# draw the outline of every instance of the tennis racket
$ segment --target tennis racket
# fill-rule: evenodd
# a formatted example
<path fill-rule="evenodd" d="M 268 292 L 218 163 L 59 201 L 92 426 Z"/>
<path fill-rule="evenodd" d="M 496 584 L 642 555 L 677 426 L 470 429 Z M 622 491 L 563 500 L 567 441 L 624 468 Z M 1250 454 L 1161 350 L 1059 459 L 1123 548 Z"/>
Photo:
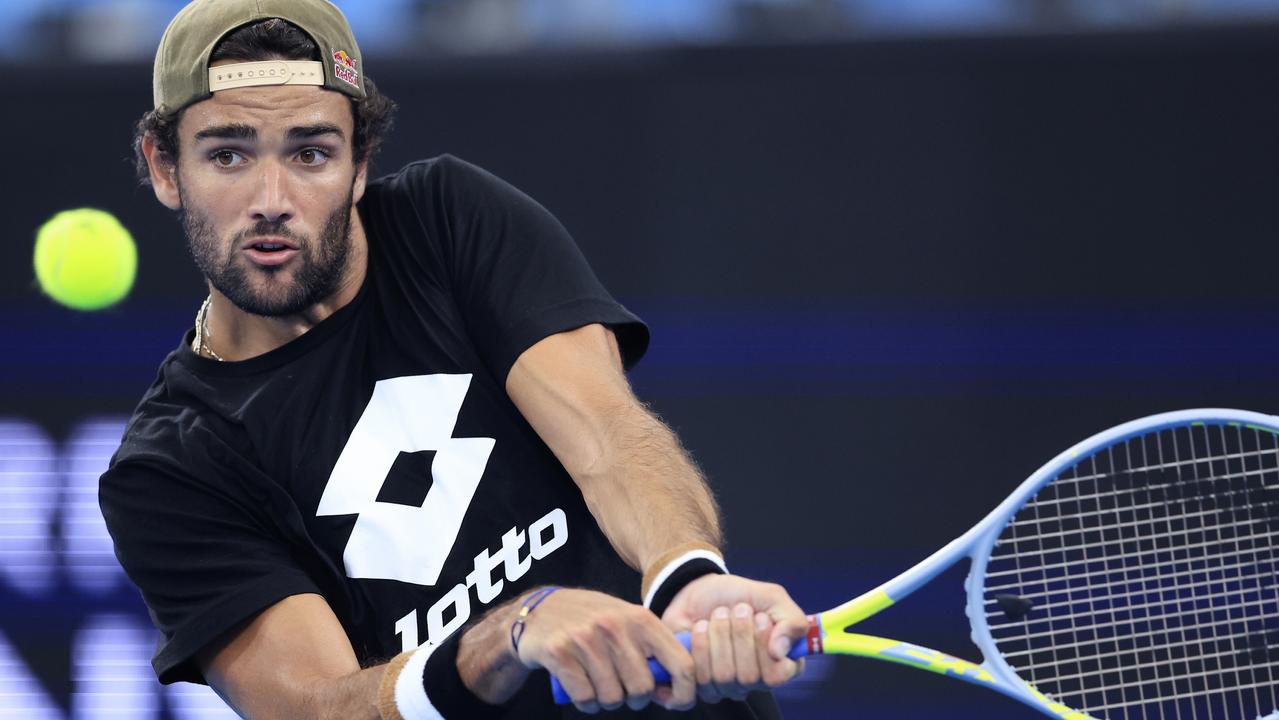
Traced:
<path fill-rule="evenodd" d="M 1073 446 L 1040 468 L 977 525 L 895 579 L 810 619 L 810 633 L 792 649 L 791 657 L 820 653 L 862 656 L 935 672 L 1001 692 L 1050 716 L 1066 720 L 1129 719 L 1230 720 L 1279 719 L 1279 564 L 1273 548 L 1279 529 L 1279 418 L 1239 410 L 1201 409 L 1160 414 L 1124 423 Z M 849 628 L 895 604 L 965 557 L 972 561 L 966 587 L 971 634 L 985 661 L 977 664 L 908 642 L 848 632 Z M 651 660 L 658 682 L 670 679 L 664 669 Z M 556 681 L 552 682 L 557 701 L 569 701 Z"/>

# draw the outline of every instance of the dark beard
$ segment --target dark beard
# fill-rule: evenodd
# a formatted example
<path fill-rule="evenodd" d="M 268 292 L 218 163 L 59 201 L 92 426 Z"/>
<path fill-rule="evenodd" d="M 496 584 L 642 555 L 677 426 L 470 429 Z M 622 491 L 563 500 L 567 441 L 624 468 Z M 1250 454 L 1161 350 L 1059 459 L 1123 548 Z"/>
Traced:
<path fill-rule="evenodd" d="M 262 220 L 249 229 L 238 233 L 229 245 L 224 245 L 217 236 L 207 217 L 192 207 L 179 187 L 182 205 L 178 213 L 187 237 L 189 249 L 197 266 L 213 287 L 244 312 L 261 316 L 285 316 L 299 313 L 333 295 L 338 289 L 350 255 L 350 218 L 353 201 L 353 187 L 344 203 L 327 218 L 314 242 L 297 235 L 282 223 Z M 247 237 L 273 235 L 287 239 L 298 247 L 298 254 L 290 266 L 295 266 L 293 282 L 285 284 L 278 279 L 284 274 L 280 268 L 255 266 L 249 267 L 240 256 L 240 249 Z M 251 273 L 266 279 L 256 289 L 251 281 Z"/>

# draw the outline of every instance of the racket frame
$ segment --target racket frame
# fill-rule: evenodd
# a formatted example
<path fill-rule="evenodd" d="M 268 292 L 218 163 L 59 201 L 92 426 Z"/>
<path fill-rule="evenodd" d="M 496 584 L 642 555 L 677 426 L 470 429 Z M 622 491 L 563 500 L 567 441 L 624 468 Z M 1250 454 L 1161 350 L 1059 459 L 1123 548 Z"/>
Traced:
<path fill-rule="evenodd" d="M 806 654 L 820 652 L 863 656 L 939 673 L 996 690 L 1046 714 L 1064 720 L 1097 720 L 1089 715 L 1053 701 L 1016 674 L 997 649 L 986 618 L 984 579 L 991 553 L 1008 522 L 1036 493 L 1082 458 L 1140 435 L 1172 428 L 1206 424 L 1235 426 L 1279 434 L 1279 418 L 1255 412 L 1220 408 L 1205 408 L 1166 412 L 1129 421 L 1082 440 L 1041 466 L 976 525 L 909 569 L 872 590 L 815 617 L 820 631 L 809 638 Z M 845 632 L 847 628 L 894 605 L 966 557 L 972 562 L 965 584 L 967 599 L 965 611 L 970 621 L 971 638 L 984 657 L 979 665 L 921 646 L 886 638 Z"/>

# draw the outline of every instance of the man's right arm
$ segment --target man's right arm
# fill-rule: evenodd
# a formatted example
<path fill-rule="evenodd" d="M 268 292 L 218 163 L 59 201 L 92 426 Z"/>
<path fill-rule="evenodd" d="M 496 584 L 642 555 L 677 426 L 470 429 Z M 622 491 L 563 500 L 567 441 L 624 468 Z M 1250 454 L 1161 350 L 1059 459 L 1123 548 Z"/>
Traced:
<path fill-rule="evenodd" d="M 621 706 L 641 707 L 652 701 L 671 708 L 689 708 L 696 699 L 692 659 L 660 621 L 643 608 L 597 592 L 565 588 L 547 597 L 528 618 L 517 656 L 510 644 L 510 627 L 519 611 L 519 600 L 500 606 L 464 632 L 459 642 L 456 665 L 458 679 L 478 700 L 494 704 L 506 701 L 522 686 L 531 668 L 545 667 L 560 678 L 578 707 L 587 712 Z M 242 717 L 258 720 L 297 718 L 379 720 L 378 692 L 388 668 L 384 664 L 362 670 L 349 641 L 328 604 L 318 595 L 303 593 L 278 602 L 199 654 L 197 660 L 208 682 Z M 673 671 L 674 682 L 670 688 L 655 688 L 645 660 L 652 655 Z"/>
<path fill-rule="evenodd" d="M 325 600 L 317 594 L 293 595 L 275 604 L 200 653 L 197 659 L 207 682 L 241 717 L 259 720 L 294 718 L 351 718 L 355 720 L 378 720 L 377 691 L 385 670 L 385 665 L 362 669 L 340 623 Z"/>

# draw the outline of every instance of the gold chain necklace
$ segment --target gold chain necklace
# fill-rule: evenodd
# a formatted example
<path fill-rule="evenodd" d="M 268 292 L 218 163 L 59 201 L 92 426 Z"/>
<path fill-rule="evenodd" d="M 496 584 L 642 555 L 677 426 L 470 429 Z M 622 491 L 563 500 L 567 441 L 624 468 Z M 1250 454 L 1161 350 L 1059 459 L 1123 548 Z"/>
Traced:
<path fill-rule="evenodd" d="M 195 321 L 195 335 L 192 345 L 192 349 L 197 355 L 206 354 L 213 359 L 221 362 L 225 360 L 206 345 L 210 334 L 207 325 L 207 314 L 212 296 L 206 296 L 197 313 Z"/>

